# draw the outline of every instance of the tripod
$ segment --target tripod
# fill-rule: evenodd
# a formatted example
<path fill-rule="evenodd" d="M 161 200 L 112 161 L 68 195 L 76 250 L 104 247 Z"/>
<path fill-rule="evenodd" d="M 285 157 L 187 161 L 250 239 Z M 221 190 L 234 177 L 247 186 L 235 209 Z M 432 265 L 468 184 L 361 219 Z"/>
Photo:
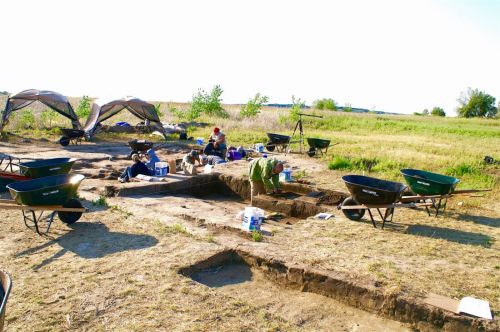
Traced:
<path fill-rule="evenodd" d="M 295 125 L 295 127 L 290 140 L 294 137 L 297 131 L 298 128 L 299 132 L 299 138 L 300 154 L 302 154 L 303 145 L 304 137 L 303 125 L 302 120 L 302 116 L 306 116 L 318 118 L 323 118 L 323 116 L 314 115 L 302 113 L 298 113 L 299 117 L 299 119 Z"/>

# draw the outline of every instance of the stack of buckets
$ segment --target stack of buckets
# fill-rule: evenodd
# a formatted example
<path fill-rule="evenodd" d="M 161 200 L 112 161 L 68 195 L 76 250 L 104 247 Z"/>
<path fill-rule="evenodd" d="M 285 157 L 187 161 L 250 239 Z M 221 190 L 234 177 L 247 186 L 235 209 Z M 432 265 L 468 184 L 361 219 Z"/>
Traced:
<path fill-rule="evenodd" d="M 264 210 L 254 207 L 246 207 L 244 211 L 243 218 L 242 228 L 243 230 L 252 231 L 260 231 L 261 225 L 263 221 L 264 217 Z"/>

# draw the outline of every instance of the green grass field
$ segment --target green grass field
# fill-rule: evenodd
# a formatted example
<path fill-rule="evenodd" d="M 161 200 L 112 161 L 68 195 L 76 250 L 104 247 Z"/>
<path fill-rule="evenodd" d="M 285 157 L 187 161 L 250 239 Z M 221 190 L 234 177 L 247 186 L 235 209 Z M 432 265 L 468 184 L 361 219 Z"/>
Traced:
<path fill-rule="evenodd" d="M 473 119 L 426 116 L 359 114 L 327 111 L 307 110 L 306 113 L 324 116 L 320 119 L 308 117 L 303 118 L 305 136 L 310 137 L 330 139 L 332 144 L 339 143 L 327 151 L 329 155 L 321 157 L 330 170 L 369 174 L 382 178 L 403 181 L 398 171 L 402 168 L 416 168 L 456 176 L 461 179 L 460 188 L 497 188 L 500 171 L 499 165 L 487 165 L 482 161 L 487 154 L 500 161 L 500 119 Z M 270 132 L 291 135 L 296 123 L 288 118 L 289 109 L 266 108 L 257 116 L 251 119 L 239 117 L 239 107 L 235 105 L 225 105 L 230 117 L 227 119 L 201 117 L 198 121 L 208 123 L 205 127 L 190 126 L 188 135 L 195 137 L 208 137 L 213 126 L 219 126 L 227 135 L 229 144 L 236 146 L 241 145 L 246 147 L 261 142 L 267 142 L 266 132 Z M 7 129 L 20 135 L 40 138 L 57 139 L 58 130 L 41 128 L 25 130 L 20 122 L 22 115 L 20 110 Z M 172 105 L 181 110 L 187 108 L 188 104 L 170 103 L 162 103 L 161 110 L 163 114 L 162 121 L 172 123 L 178 121 L 168 110 Z M 127 112 L 123 112 L 104 123 L 112 124 L 119 121 L 128 121 L 134 125 L 138 120 Z M 58 115 L 52 126 L 69 126 L 68 121 Z M 98 135 L 95 140 L 119 139 L 120 135 L 107 134 L 106 137 Z M 34 109 L 35 116 L 43 107 L 39 109 Z M 298 150 L 296 144 L 292 149 Z"/>

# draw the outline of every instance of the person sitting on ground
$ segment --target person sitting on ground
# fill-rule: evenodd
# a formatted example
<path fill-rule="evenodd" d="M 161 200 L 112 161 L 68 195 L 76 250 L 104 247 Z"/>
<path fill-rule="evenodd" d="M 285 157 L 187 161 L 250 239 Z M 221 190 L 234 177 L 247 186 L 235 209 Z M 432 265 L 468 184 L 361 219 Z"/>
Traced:
<path fill-rule="evenodd" d="M 186 155 L 184 157 L 181 164 L 181 167 L 185 175 L 196 175 L 196 171 L 195 162 L 197 161 L 200 166 L 202 163 L 199 156 L 199 152 L 195 150 L 192 150 Z"/>
<path fill-rule="evenodd" d="M 251 188 L 251 199 L 252 205 L 254 197 L 260 194 L 273 193 L 280 193 L 281 189 L 279 181 L 279 175 L 283 170 L 284 167 L 282 162 L 280 162 L 275 159 L 262 158 L 258 158 L 251 161 L 249 165 L 249 173 Z"/>
<path fill-rule="evenodd" d="M 216 151 L 220 151 L 221 156 L 225 159 L 227 151 L 226 138 L 225 134 L 217 127 L 215 127 L 212 134 L 211 134 L 208 141 L 213 143 L 213 147 Z"/>
<path fill-rule="evenodd" d="M 148 151 L 147 149 L 146 156 L 147 162 L 145 163 L 148 169 L 150 170 L 151 174 L 154 174 L 155 172 L 155 164 L 160 161 L 159 157 L 158 157 L 153 149 L 149 149 Z"/>
<path fill-rule="evenodd" d="M 155 173 L 151 173 L 147 166 L 142 162 L 140 156 L 137 154 L 132 154 L 132 159 L 134 163 L 132 166 L 126 168 L 124 172 L 121 175 L 119 179 L 120 182 L 128 182 L 130 179 L 135 177 L 140 174 L 147 175 L 151 175 Z"/>
<path fill-rule="evenodd" d="M 221 158 L 223 157 L 222 152 L 222 151 L 215 149 L 214 144 L 214 142 L 209 142 L 205 147 L 202 153 L 208 156 L 217 156 Z"/>

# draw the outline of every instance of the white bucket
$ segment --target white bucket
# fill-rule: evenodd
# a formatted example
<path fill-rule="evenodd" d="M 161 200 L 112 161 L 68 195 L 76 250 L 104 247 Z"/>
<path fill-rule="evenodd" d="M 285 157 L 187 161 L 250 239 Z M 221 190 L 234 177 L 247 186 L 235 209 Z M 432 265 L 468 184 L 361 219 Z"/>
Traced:
<path fill-rule="evenodd" d="M 292 170 L 289 168 L 287 168 L 282 171 L 279 176 L 280 180 L 280 181 L 285 182 L 291 182 L 292 180 Z"/>
<path fill-rule="evenodd" d="M 255 231 L 253 230 L 259 231 L 264 218 L 264 210 L 254 207 L 246 207 L 244 212 L 243 214 L 243 218 L 242 229 L 248 231 Z"/>
<path fill-rule="evenodd" d="M 213 167 L 215 166 L 208 164 L 204 166 L 204 173 L 212 173 Z"/>
<path fill-rule="evenodd" d="M 166 176 L 169 172 L 169 164 L 166 162 L 156 162 L 155 165 L 155 176 Z"/>

